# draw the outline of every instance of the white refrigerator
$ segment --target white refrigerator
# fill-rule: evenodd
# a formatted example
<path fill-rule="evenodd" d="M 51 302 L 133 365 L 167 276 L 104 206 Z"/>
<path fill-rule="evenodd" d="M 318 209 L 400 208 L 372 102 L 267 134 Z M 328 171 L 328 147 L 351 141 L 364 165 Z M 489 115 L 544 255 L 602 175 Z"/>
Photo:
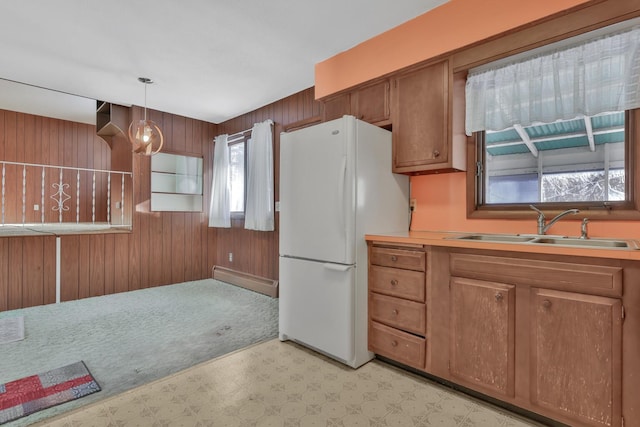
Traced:
<path fill-rule="evenodd" d="M 392 173 L 391 132 L 348 116 L 299 130 L 280 134 L 280 184 L 279 207 L 280 211 L 279 264 L 279 340 L 293 340 L 355 368 L 369 361 L 374 355 L 367 350 L 367 249 L 364 234 L 407 231 L 409 226 L 409 182 L 407 176 Z"/>

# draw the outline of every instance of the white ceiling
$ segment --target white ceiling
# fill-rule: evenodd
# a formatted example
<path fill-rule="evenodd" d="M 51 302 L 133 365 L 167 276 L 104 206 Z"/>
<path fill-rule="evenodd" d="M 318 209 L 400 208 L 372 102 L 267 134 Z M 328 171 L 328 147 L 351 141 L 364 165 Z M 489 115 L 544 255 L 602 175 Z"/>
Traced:
<path fill-rule="evenodd" d="M 448 0 L 324 0 L 320 1 L 288 0 L 102 0 L 9 0 L 0 2 L 0 108 L 90 123 L 95 123 L 95 99 L 126 105 L 144 105 L 144 86 L 137 77 L 150 77 L 156 82 L 147 88 L 147 104 L 149 108 L 216 123 L 241 115 L 314 85 L 314 68 L 315 64 L 446 2 Z M 54 90 L 43 97 L 41 90 L 23 84 Z"/>

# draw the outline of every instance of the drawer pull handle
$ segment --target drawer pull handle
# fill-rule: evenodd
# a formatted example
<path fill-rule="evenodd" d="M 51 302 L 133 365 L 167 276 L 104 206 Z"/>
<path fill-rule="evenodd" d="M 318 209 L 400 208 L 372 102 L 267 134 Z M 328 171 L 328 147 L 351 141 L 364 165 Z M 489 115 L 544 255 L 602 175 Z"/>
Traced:
<path fill-rule="evenodd" d="M 399 313 L 397 309 L 393 309 L 392 312 L 393 315 L 396 316 L 399 314 Z"/>
<path fill-rule="evenodd" d="M 392 279 L 390 282 L 390 283 L 392 286 L 396 286 L 398 283 L 399 282 L 395 279 Z"/>
<path fill-rule="evenodd" d="M 438 150 L 434 150 L 433 153 L 434 157 L 436 158 L 440 156 L 440 152 Z"/>
<path fill-rule="evenodd" d="M 552 304 L 550 300 L 546 299 L 544 300 L 543 300 L 542 304 L 544 308 L 550 308 Z"/>
<path fill-rule="evenodd" d="M 503 300 L 503 296 L 501 292 L 497 292 L 495 295 L 495 298 L 496 302 L 499 302 Z"/>
<path fill-rule="evenodd" d="M 391 261 L 396 262 L 397 260 L 397 256 L 393 255 L 391 257 Z"/>
<path fill-rule="evenodd" d="M 397 341 L 393 340 L 392 342 L 391 340 L 391 346 L 393 347 L 397 347 L 398 344 Z"/>

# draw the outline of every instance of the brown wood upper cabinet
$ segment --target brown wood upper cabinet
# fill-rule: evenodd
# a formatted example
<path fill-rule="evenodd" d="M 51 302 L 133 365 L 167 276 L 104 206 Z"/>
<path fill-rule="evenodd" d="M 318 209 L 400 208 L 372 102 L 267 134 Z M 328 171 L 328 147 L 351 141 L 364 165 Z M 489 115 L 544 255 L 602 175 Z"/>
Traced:
<path fill-rule="evenodd" d="M 328 121 L 332 120 L 337 119 L 345 115 L 351 115 L 350 98 L 350 93 L 343 93 L 326 99 L 323 103 L 324 107 L 323 112 L 323 121 Z"/>
<path fill-rule="evenodd" d="M 375 124 L 381 124 L 390 119 L 390 84 L 388 80 L 387 80 L 363 87 L 351 94 L 351 108 L 354 114 L 358 119 Z"/>
<path fill-rule="evenodd" d="M 387 124 L 390 116 L 390 84 L 388 80 L 384 80 L 372 84 L 368 84 L 348 93 L 343 93 L 329 98 L 324 101 L 324 113 L 323 120 L 327 121 L 339 118 L 346 114 L 352 115 L 361 120 L 378 125 L 383 125 Z"/>
<path fill-rule="evenodd" d="M 454 81 L 449 59 L 399 74 L 392 79 L 391 100 L 391 120 L 393 124 L 393 173 L 420 174 L 466 170 L 465 140 L 457 138 L 459 132 L 454 129 L 454 125 L 463 127 L 463 116 L 460 124 L 459 114 L 454 115 L 461 107 L 464 112 L 464 81 L 462 85 L 462 105 L 458 100 L 459 85 Z M 454 94 L 456 102 L 454 111 L 453 105 Z"/>

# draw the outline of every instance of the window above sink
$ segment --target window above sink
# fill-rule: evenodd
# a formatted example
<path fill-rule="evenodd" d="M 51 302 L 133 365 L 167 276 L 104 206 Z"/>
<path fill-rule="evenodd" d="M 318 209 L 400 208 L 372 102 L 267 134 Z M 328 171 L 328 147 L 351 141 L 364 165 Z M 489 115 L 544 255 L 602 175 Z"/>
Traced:
<path fill-rule="evenodd" d="M 471 136 L 467 179 L 468 185 L 467 205 L 469 218 L 529 218 L 528 205 L 533 203 L 545 211 L 562 211 L 568 207 L 581 209 L 579 218 L 608 219 L 640 219 L 640 150 L 634 149 L 640 139 L 637 123 L 640 112 L 640 90 L 627 82 L 640 80 L 640 29 L 634 20 L 550 45 L 469 70 L 466 86 L 466 132 Z"/>
<path fill-rule="evenodd" d="M 486 131 L 484 137 L 484 163 L 483 167 L 485 195 L 485 204 L 591 202 L 625 201 L 625 112 L 617 112 L 524 127 L 513 127 L 500 131 Z"/>

